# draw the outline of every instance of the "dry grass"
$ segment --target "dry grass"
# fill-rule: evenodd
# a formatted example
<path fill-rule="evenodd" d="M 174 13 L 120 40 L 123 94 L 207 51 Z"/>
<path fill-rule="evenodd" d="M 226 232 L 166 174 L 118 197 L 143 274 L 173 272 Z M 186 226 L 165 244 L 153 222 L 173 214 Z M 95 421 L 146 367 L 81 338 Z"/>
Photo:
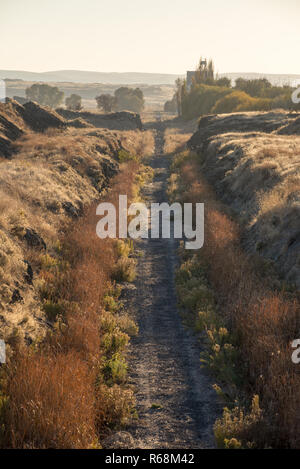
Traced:
<path fill-rule="evenodd" d="M 100 193 L 105 191 L 118 165 L 117 161 L 120 150 L 124 149 L 140 158 L 153 151 L 153 137 L 151 132 L 129 131 L 111 131 L 91 127 L 84 129 L 70 129 L 63 131 L 49 130 L 42 134 L 26 131 L 25 135 L 14 143 L 17 151 L 12 160 L 1 160 L 0 183 L 0 311 L 5 312 L 0 323 L 1 336 L 6 339 L 16 327 L 29 341 L 43 334 L 43 329 L 47 328 L 46 317 L 39 303 L 40 280 L 36 276 L 41 266 L 41 258 L 44 254 L 43 250 L 29 247 L 23 239 L 27 229 L 33 230 L 45 241 L 49 256 L 55 256 L 58 248 L 57 241 L 61 228 L 72 220 L 70 213 L 80 214 L 84 208 L 97 199 Z M 27 266 L 24 260 L 29 263 L 34 272 L 33 284 L 25 282 Z M 11 303 L 13 292 L 17 289 L 23 299 L 15 304 Z M 71 207 L 72 212 L 67 211 Z"/>
<path fill-rule="evenodd" d="M 56 257 L 45 256 L 39 276 L 42 282 L 41 292 L 44 303 L 52 314 L 52 322 L 56 321 L 54 329 L 50 331 L 43 342 L 32 351 L 17 345 L 17 351 L 10 361 L 3 391 L 9 398 L 2 415 L 5 430 L 2 446 L 16 448 L 85 448 L 98 445 L 98 439 L 107 433 L 107 428 L 122 425 L 130 417 L 134 401 L 132 391 L 122 384 L 126 382 L 126 364 L 123 356 L 129 341 L 129 334 L 136 333 L 136 326 L 126 314 L 116 315 L 114 310 L 119 308 L 112 279 L 121 254 L 125 261 L 130 251 L 120 248 L 117 242 L 111 239 L 101 240 L 96 236 L 96 204 L 85 211 L 84 216 L 70 226 L 63 237 L 60 251 Z M 120 193 L 127 194 L 130 201 L 133 196 L 138 163 L 132 162 L 124 166 L 121 171 L 114 179 L 105 199 L 110 202 L 116 201 Z"/>
<path fill-rule="evenodd" d="M 299 300 L 287 294 L 275 291 L 268 276 L 270 272 L 266 275 L 264 263 L 255 261 L 241 249 L 239 226 L 226 215 L 226 209 L 217 201 L 213 192 L 200 174 L 197 157 L 179 157 L 181 162 L 177 171 L 180 175 L 177 184 L 177 193 L 183 202 L 206 202 L 205 246 L 196 257 L 199 264 L 206 266 L 209 283 L 214 292 L 218 313 L 227 327 L 234 335 L 237 349 L 240 355 L 238 366 L 244 370 L 243 388 L 247 393 L 259 395 L 263 413 L 263 423 L 258 430 L 250 436 L 258 447 L 300 447 L 300 437 L 298 423 L 298 417 L 300 401 L 300 390 L 299 374 L 296 367 L 291 360 L 291 341 L 299 336 Z"/>
<path fill-rule="evenodd" d="M 172 153 L 176 151 L 180 151 L 185 145 L 192 135 L 192 133 L 188 133 L 182 134 L 178 133 L 176 129 L 167 129 L 165 133 L 165 140 L 164 151 L 167 153 Z"/>
<path fill-rule="evenodd" d="M 50 355 L 25 351 L 16 357 L 14 366 L 10 368 L 5 390 L 10 399 L 5 412 L 5 421 L 6 431 L 3 446 L 13 448 L 88 448 L 97 438 L 95 420 L 94 374 L 89 368 L 88 364 L 83 361 L 73 352 Z"/>
<path fill-rule="evenodd" d="M 220 135 L 211 139 L 203 160 L 203 170 L 221 197 L 233 210 L 245 227 L 246 231 L 245 236 L 247 245 L 252 252 L 258 251 L 267 258 L 276 262 L 285 279 L 299 288 L 300 284 L 300 272 L 297 253 L 297 241 L 300 229 L 300 181 L 299 174 L 300 168 L 299 137 L 294 135 L 290 136 L 271 134 L 242 134 L 236 133 Z"/>
<path fill-rule="evenodd" d="M 178 121 L 178 123 L 175 119 L 173 124 L 171 120 L 165 132 L 165 138 L 164 151 L 167 153 L 171 153 L 182 150 L 187 142 L 193 134 L 196 129 L 197 125 L 197 120 L 193 120 L 186 122 Z"/>

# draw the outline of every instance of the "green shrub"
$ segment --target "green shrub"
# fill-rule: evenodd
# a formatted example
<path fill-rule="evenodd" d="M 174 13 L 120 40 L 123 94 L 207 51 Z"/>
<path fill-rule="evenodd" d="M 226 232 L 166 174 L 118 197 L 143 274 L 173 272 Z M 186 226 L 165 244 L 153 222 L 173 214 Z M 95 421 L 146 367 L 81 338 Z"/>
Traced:
<path fill-rule="evenodd" d="M 185 119 L 191 119 L 205 114 L 216 113 L 225 113 L 253 111 L 266 111 L 277 108 L 290 109 L 297 109 L 297 105 L 293 105 L 291 98 L 292 88 L 288 87 L 271 87 L 259 85 L 257 93 L 255 92 L 256 84 L 246 80 L 242 80 L 247 86 L 241 88 L 237 87 L 233 89 L 227 86 L 221 86 L 200 84 L 193 87 L 189 93 L 185 93 L 182 98 L 182 114 Z M 251 93 L 247 92 L 249 87 Z M 251 85 L 255 85 L 253 89 Z"/>
<path fill-rule="evenodd" d="M 269 110 L 271 107 L 271 99 L 255 98 L 250 96 L 246 93 L 242 91 L 232 91 L 231 93 L 220 99 L 216 102 L 212 109 L 212 113 L 227 113 L 245 111 L 258 111 Z"/>
<path fill-rule="evenodd" d="M 132 282 L 135 280 L 136 276 L 136 261 L 133 259 L 123 257 L 119 259 L 112 275 L 112 279 L 118 282 Z"/>
<path fill-rule="evenodd" d="M 250 448 L 255 446 L 255 441 L 253 441 L 253 436 L 257 436 L 259 439 L 259 428 L 262 424 L 262 413 L 259 402 L 259 396 L 255 395 L 252 400 L 250 412 L 247 415 L 246 410 L 237 405 L 231 410 L 228 408 L 224 408 L 223 417 L 216 421 L 214 427 L 214 434 L 218 448 L 225 449 L 229 449 Z"/>
<path fill-rule="evenodd" d="M 197 316 L 195 320 L 195 329 L 199 332 L 203 332 L 209 330 L 213 327 L 216 326 L 214 327 L 220 328 L 222 324 L 221 318 L 216 314 L 213 307 L 207 307 L 209 308 L 199 310 L 197 314 Z"/>
<path fill-rule="evenodd" d="M 127 375 L 127 364 L 124 357 L 119 353 L 115 353 L 111 358 L 106 360 L 102 369 L 102 372 L 106 383 L 110 385 L 115 384 L 121 384 L 125 383 Z"/>
<path fill-rule="evenodd" d="M 192 119 L 199 116 L 203 114 L 208 114 L 212 112 L 212 109 L 216 102 L 223 97 L 232 92 L 230 88 L 226 87 L 212 86 L 200 84 L 192 88 L 191 92 L 183 97 L 182 104 L 182 114 L 185 119 Z"/>
<path fill-rule="evenodd" d="M 116 240 L 116 246 L 118 257 L 124 257 L 128 258 L 128 256 L 132 253 L 134 249 L 132 240 Z"/>
<path fill-rule="evenodd" d="M 118 152 L 118 159 L 120 163 L 124 163 L 130 161 L 135 161 L 137 160 L 137 156 L 132 154 L 129 152 L 123 149 Z"/>
<path fill-rule="evenodd" d="M 1 393 L 0 394 L 0 446 L 5 433 L 5 414 L 7 406 L 9 401 L 8 397 L 7 397 Z"/>
<path fill-rule="evenodd" d="M 47 319 L 51 322 L 55 322 L 58 316 L 62 314 L 64 310 L 64 307 L 61 303 L 57 302 L 53 302 L 49 300 L 43 304 L 43 309 L 46 314 Z"/>

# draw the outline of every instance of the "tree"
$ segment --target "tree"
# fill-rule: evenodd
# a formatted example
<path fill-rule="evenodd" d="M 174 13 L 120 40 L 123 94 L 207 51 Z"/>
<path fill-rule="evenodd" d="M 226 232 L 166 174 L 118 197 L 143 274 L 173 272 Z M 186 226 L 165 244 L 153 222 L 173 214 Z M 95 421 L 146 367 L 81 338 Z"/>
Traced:
<path fill-rule="evenodd" d="M 222 87 L 226 87 L 230 88 L 231 86 L 231 81 L 230 79 L 226 77 L 221 77 L 223 78 L 218 78 L 215 82 L 216 85 Z"/>
<path fill-rule="evenodd" d="M 166 101 L 164 105 L 164 110 L 165 112 L 176 113 L 177 111 L 177 100 L 176 95 L 175 93 L 172 99 L 173 100 Z"/>
<path fill-rule="evenodd" d="M 115 97 L 109 94 L 103 94 L 99 96 L 98 96 L 94 99 L 96 99 L 98 109 L 102 109 L 105 113 L 112 112 L 114 109 L 116 104 L 116 100 Z"/>
<path fill-rule="evenodd" d="M 215 80 L 214 71 L 214 65 L 212 60 L 207 61 L 206 57 L 205 59 L 201 57 L 200 58 L 199 63 L 197 68 L 195 72 L 195 84 L 202 84 L 213 85 Z"/>
<path fill-rule="evenodd" d="M 121 87 L 115 91 L 116 106 L 118 110 L 125 110 L 139 113 L 143 110 L 144 106 L 144 98 L 142 90 L 138 88 L 135 89 L 126 87 Z"/>
<path fill-rule="evenodd" d="M 60 105 L 64 97 L 64 92 L 60 91 L 58 87 L 51 86 L 46 84 L 34 84 L 25 90 L 26 96 L 29 100 L 37 102 L 42 105 L 46 105 L 54 108 Z"/>
<path fill-rule="evenodd" d="M 249 80 L 242 78 L 238 78 L 235 83 L 235 88 L 238 90 L 243 91 L 253 97 L 264 97 L 266 92 L 266 90 L 272 89 L 272 85 L 266 78 Z"/>
<path fill-rule="evenodd" d="M 180 117 L 182 114 L 182 102 L 184 97 L 186 93 L 186 84 L 185 80 L 181 80 L 179 77 L 175 82 L 176 89 L 175 94 L 175 100 L 176 100 L 178 116 Z"/>
<path fill-rule="evenodd" d="M 78 111 L 82 109 L 81 100 L 81 96 L 80 96 L 76 94 L 71 94 L 71 96 L 67 97 L 65 101 L 65 102 L 67 109 L 71 110 Z"/>

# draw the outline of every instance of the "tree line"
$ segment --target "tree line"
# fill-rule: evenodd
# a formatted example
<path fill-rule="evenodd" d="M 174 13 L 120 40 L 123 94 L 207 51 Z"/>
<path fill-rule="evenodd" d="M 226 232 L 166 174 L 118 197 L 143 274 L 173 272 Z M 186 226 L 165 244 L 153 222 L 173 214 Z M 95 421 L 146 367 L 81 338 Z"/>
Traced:
<path fill-rule="evenodd" d="M 97 103 L 97 107 L 105 112 L 120 111 L 125 110 L 135 112 L 141 112 L 144 108 L 144 99 L 143 92 L 139 88 L 135 88 L 121 87 L 115 91 L 114 95 L 108 94 L 103 94 L 95 98 Z"/>
<path fill-rule="evenodd" d="M 191 119 L 199 116 L 203 114 L 216 113 L 227 113 L 245 111 L 266 111 L 278 108 L 290 110 L 299 110 L 299 105 L 292 103 L 291 96 L 295 88 L 288 85 L 282 86 L 273 86 L 266 78 L 256 79 L 249 79 L 240 78 L 236 79 L 234 85 L 228 77 L 219 77 L 215 74 L 213 61 L 201 58 L 190 84 L 186 80 L 178 79 L 175 84 L 175 92 L 172 100 L 166 102 L 164 108 L 166 112 L 176 112 L 185 119 Z"/>
<path fill-rule="evenodd" d="M 114 92 L 114 95 L 108 94 L 102 94 L 95 97 L 98 109 L 104 111 L 105 113 L 125 110 L 140 113 L 144 108 L 145 102 L 142 90 L 138 88 L 121 87 Z M 41 105 L 48 106 L 56 108 L 62 104 L 64 100 L 64 92 L 57 87 L 46 84 L 42 84 L 36 83 L 29 87 L 25 91 L 27 100 L 35 101 Z M 80 95 L 76 94 L 71 94 L 70 96 L 65 98 L 65 104 L 67 109 L 77 111 L 82 110 L 82 99 Z"/>

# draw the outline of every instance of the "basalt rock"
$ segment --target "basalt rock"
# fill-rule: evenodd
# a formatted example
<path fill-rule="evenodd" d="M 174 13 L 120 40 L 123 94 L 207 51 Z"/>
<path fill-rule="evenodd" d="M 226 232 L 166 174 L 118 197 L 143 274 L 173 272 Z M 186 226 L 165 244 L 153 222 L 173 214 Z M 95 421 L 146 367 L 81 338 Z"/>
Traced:
<path fill-rule="evenodd" d="M 42 250 L 42 249 L 46 250 L 46 244 L 43 239 L 35 230 L 26 228 L 26 231 L 24 237 L 28 245 L 28 246 L 37 248 Z"/>

